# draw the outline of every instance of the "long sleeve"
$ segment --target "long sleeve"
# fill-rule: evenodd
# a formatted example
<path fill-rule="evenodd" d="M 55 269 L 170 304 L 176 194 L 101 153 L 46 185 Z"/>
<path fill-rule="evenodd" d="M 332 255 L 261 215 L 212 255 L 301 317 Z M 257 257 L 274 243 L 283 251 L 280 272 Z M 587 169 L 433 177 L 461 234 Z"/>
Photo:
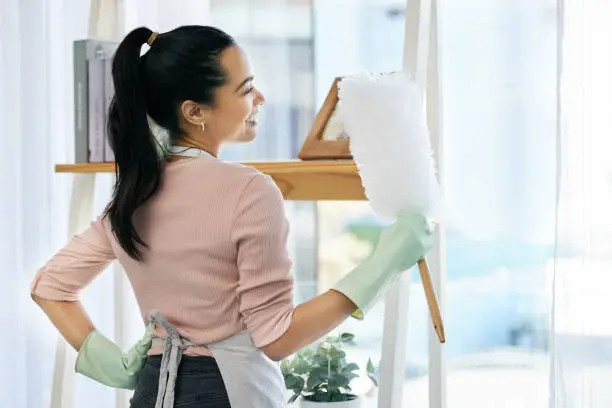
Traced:
<path fill-rule="evenodd" d="M 289 224 L 285 214 L 284 202 L 281 193 L 269 176 L 258 174 L 249 181 L 237 205 L 232 231 L 232 238 L 238 249 L 237 263 L 240 277 L 239 282 L 240 310 L 256 347 L 262 347 L 276 340 L 287 330 L 291 322 L 294 307 L 293 302 L 293 277 L 291 273 L 292 262 L 289 257 L 287 249 L 287 239 L 289 231 Z"/>
<path fill-rule="evenodd" d="M 31 294 L 45 299 L 57 301 L 77 301 L 80 291 L 92 281 L 97 276 L 108 267 L 115 258 L 111 245 L 105 232 L 102 219 L 98 218 L 82 233 L 75 236 L 38 271 L 31 285 Z"/>

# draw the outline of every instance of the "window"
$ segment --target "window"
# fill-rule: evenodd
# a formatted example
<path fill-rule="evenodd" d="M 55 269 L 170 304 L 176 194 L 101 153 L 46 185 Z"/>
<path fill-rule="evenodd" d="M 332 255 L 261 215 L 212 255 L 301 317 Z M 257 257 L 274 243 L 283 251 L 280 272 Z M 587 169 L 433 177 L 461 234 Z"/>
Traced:
<path fill-rule="evenodd" d="M 490 407 L 501 403 L 516 407 L 547 407 L 549 366 L 548 361 L 548 274 L 554 258 L 556 165 L 557 2 L 553 0 L 521 1 L 444 2 L 441 18 L 442 73 L 447 213 L 447 271 L 445 321 L 447 328 L 447 407 Z M 411 327 L 424 335 L 426 328 Z"/>

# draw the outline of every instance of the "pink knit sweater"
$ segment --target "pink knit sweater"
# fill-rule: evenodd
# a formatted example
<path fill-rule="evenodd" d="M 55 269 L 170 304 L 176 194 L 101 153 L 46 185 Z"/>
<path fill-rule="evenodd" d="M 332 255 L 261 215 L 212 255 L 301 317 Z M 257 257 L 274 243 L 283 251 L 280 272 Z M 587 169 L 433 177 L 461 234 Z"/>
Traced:
<path fill-rule="evenodd" d="M 282 195 L 270 177 L 252 168 L 207 156 L 187 159 L 165 164 L 162 187 L 153 199 L 137 211 L 133 221 L 137 230 L 149 247 L 144 253 L 144 261 L 140 263 L 127 256 L 112 235 L 108 221 L 100 217 L 83 233 L 75 237 L 37 273 L 31 287 L 31 292 L 42 298 L 63 301 L 78 300 L 80 291 L 116 259 L 122 264 L 133 289 L 144 321 L 151 309 L 158 309 L 184 338 L 198 344 L 205 344 L 223 339 L 245 329 L 249 332 L 256 346 L 261 347 L 279 338 L 288 329 L 293 313 L 291 263 L 286 248 L 289 225 L 285 215 Z M 208 350 L 191 348 L 185 354 L 209 355 Z M 164 336 L 161 328 L 153 333 L 157 336 Z M 161 353 L 161 349 L 155 349 L 150 354 Z"/>

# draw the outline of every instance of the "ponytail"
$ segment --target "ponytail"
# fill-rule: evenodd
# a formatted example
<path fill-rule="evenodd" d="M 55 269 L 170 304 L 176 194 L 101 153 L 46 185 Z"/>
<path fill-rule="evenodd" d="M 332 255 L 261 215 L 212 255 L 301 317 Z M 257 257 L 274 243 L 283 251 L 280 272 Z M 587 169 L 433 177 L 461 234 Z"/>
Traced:
<path fill-rule="evenodd" d="M 147 117 L 146 91 L 141 71 L 141 49 L 153 32 L 147 28 L 141 27 L 130 32 L 118 46 L 112 66 L 112 74 L 115 92 L 108 114 L 108 132 L 109 142 L 116 160 L 116 179 L 112 199 L 105 212 L 109 218 L 112 231 L 122 248 L 134 259 L 142 260 L 141 247 L 147 248 L 146 244 L 141 238 L 134 227 L 133 218 L 137 209 L 156 193 L 159 188 L 161 180 L 162 163 L 157 148 L 157 143 L 150 130 Z"/>

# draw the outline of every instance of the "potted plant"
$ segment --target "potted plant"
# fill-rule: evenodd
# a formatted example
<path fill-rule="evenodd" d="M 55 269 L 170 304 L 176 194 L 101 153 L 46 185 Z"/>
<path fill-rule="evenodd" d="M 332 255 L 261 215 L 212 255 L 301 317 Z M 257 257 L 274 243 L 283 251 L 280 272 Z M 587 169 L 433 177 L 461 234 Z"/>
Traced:
<path fill-rule="evenodd" d="M 281 367 L 287 389 L 292 391 L 293 395 L 289 401 L 289 405 L 301 397 L 300 408 L 360 408 L 360 399 L 351 392 L 351 381 L 358 377 L 360 368 L 356 363 L 347 361 L 346 354 L 343 349 L 346 344 L 353 344 L 354 335 L 350 333 L 342 333 L 337 336 L 329 336 L 314 346 L 308 347 L 295 354 L 293 358 L 282 362 Z M 374 376 L 374 367 L 370 359 L 367 363 L 366 372 L 371 381 L 377 386 L 377 382 Z"/>

